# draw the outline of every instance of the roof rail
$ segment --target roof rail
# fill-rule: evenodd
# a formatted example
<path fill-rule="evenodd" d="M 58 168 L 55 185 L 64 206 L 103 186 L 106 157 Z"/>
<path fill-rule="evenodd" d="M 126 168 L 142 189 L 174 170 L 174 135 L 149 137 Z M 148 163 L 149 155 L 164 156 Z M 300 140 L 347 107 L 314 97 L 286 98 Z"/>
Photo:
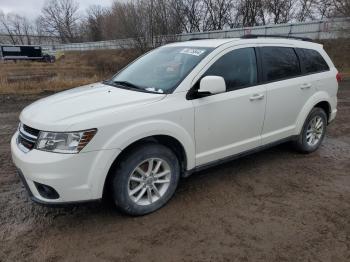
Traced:
<path fill-rule="evenodd" d="M 314 42 L 311 38 L 303 37 L 298 37 L 287 35 L 274 35 L 256 34 L 249 34 L 241 37 L 243 39 L 263 38 L 281 38 L 294 39 L 303 41 Z"/>
<path fill-rule="evenodd" d="M 207 40 L 211 38 L 202 38 L 198 37 L 200 38 L 191 38 L 186 41 L 190 41 L 203 40 Z"/>

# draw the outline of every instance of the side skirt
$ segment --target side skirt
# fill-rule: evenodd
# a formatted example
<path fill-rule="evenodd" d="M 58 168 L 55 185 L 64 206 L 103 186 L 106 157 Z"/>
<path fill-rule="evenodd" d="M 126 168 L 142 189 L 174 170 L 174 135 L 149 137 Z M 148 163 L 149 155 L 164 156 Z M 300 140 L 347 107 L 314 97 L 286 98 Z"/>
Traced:
<path fill-rule="evenodd" d="M 253 149 L 249 150 L 230 156 L 201 165 L 194 168 L 186 171 L 183 175 L 183 177 L 187 177 L 193 174 L 194 173 L 204 170 L 211 167 L 215 166 L 235 160 L 242 157 L 256 153 L 283 143 L 292 141 L 296 140 L 298 136 L 294 135 L 296 136 L 291 136 L 271 143 L 264 145 L 258 147 Z"/>

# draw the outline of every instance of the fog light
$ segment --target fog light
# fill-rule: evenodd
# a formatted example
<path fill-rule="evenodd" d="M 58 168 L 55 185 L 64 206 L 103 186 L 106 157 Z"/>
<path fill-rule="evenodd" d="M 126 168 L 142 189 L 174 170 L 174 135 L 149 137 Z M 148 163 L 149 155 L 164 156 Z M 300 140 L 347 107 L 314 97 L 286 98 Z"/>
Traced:
<path fill-rule="evenodd" d="M 58 199 L 59 197 L 59 195 L 56 190 L 49 186 L 35 182 L 34 183 L 39 193 L 43 198 L 50 199 Z"/>

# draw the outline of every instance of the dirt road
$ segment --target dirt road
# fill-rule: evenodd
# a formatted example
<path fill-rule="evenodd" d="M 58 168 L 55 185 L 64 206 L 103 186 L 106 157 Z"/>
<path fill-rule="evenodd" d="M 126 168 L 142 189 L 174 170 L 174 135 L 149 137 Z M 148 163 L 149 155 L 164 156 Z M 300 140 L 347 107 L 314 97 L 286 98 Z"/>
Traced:
<path fill-rule="evenodd" d="M 350 261 L 350 82 L 344 82 L 340 88 L 339 99 L 339 112 L 336 121 L 329 127 L 326 139 L 320 150 L 310 155 L 303 155 L 296 153 L 285 144 L 205 171 L 183 180 L 174 198 L 162 209 L 148 216 L 133 218 L 121 215 L 110 203 L 92 204 L 67 208 L 53 209 L 39 206 L 31 202 L 15 173 L 15 169 L 11 162 L 9 142 L 18 122 L 18 114 L 23 107 L 33 101 L 37 97 L 28 97 L 0 96 L 0 261 L 181 261 Z"/>

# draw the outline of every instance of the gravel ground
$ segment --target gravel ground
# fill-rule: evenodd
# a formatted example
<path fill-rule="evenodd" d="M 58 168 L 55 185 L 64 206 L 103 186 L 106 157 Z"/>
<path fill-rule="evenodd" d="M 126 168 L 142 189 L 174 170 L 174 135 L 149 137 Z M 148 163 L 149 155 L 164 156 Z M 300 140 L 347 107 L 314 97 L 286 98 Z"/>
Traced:
<path fill-rule="evenodd" d="M 315 153 L 308 155 L 297 154 L 286 144 L 198 173 L 182 181 L 174 198 L 162 209 L 148 216 L 133 218 L 120 214 L 109 201 L 65 208 L 50 208 L 38 206 L 30 201 L 20 181 L 15 173 L 15 169 L 11 161 L 9 141 L 18 123 L 18 114 L 23 107 L 39 97 L 0 95 L 0 261 L 182 261 L 350 261 L 350 82 L 344 82 L 340 88 L 339 99 L 339 111 L 336 121 L 329 126 L 327 136 L 321 148 Z"/>

